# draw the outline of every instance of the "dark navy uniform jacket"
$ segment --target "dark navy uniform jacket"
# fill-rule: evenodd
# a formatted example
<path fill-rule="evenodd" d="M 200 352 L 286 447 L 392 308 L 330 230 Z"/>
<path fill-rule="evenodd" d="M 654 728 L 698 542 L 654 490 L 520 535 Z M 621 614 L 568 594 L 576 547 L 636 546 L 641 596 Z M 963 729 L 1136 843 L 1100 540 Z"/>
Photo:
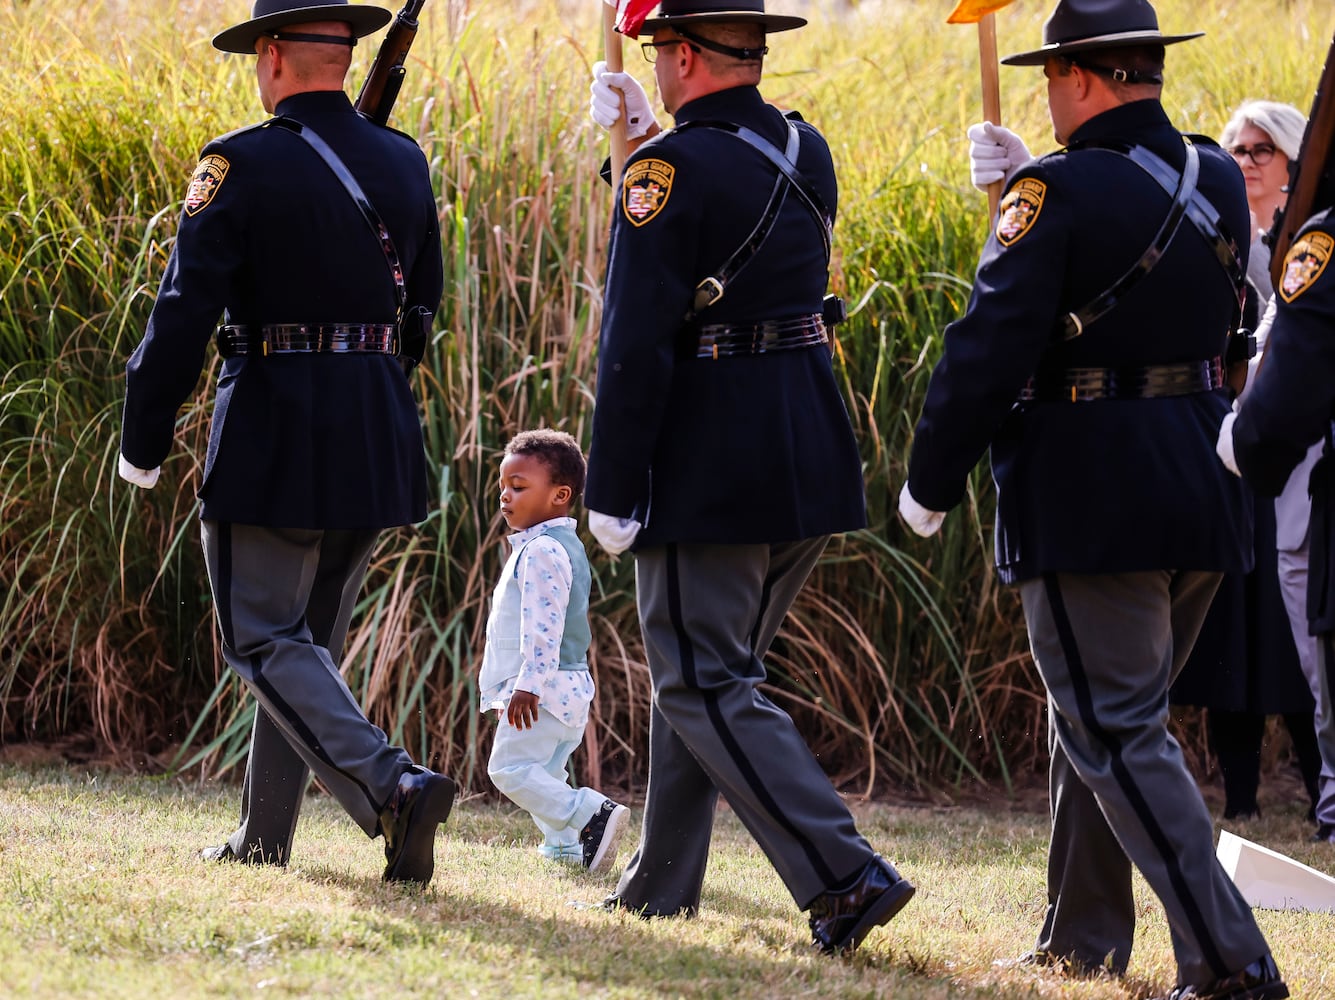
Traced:
<path fill-rule="evenodd" d="M 1311 444 L 1326 438 L 1326 450 L 1311 476 L 1312 508 L 1309 542 L 1308 618 L 1313 634 L 1335 631 L 1335 487 L 1330 440 L 1331 421 L 1335 416 L 1335 267 L 1330 263 L 1335 250 L 1335 210 L 1328 208 L 1309 220 L 1298 233 L 1286 258 L 1283 278 L 1275 290 L 1276 310 L 1262 363 L 1253 388 L 1246 395 L 1233 429 L 1234 456 L 1245 479 L 1262 495 L 1278 495 Z"/>
<path fill-rule="evenodd" d="M 379 242 L 340 182 L 303 139 L 280 127 L 242 129 L 213 141 L 205 148 L 182 213 L 177 238 L 143 340 L 128 363 L 122 453 L 135 466 L 149 470 L 161 464 L 171 448 L 177 411 L 194 390 L 218 319 L 237 324 L 328 323 L 393 323 L 396 315 L 395 285 Z M 296 354 L 231 358 L 222 363 L 200 496 L 204 519 L 293 528 L 380 528 L 418 521 L 427 513 L 425 462 L 420 419 L 400 361 L 389 355 Z M 437 211 L 424 155 L 412 139 L 358 116 L 345 93 L 325 91 L 290 96 L 275 111 L 309 126 L 339 154 L 385 222 L 403 264 L 408 303 L 435 312 L 442 294 L 443 275 Z"/>
<path fill-rule="evenodd" d="M 1140 259 L 1167 214 L 1172 199 L 1141 168 L 1118 152 L 1080 147 L 1096 141 L 1122 140 L 1143 145 L 1180 171 L 1185 162 L 1184 142 L 1156 100 L 1118 106 L 1087 121 L 1072 135 L 1070 147 L 1026 164 L 1009 183 L 998 223 L 983 251 L 967 313 L 945 330 L 943 355 L 933 374 L 911 452 L 908 484 L 913 497 L 929 510 L 948 511 L 962 499 L 969 473 L 990 445 L 997 491 L 996 560 L 1003 580 L 1012 584 L 1046 572 L 1127 572 L 1153 569 L 1236 570 L 1251 565 L 1250 504 L 1242 484 L 1222 467 L 1213 452 L 1218 426 L 1230 405 L 1226 389 L 1168 398 L 1015 403 L 1028 376 L 1073 367 L 1136 367 L 1201 361 L 1222 355 L 1236 299 L 1230 280 L 1205 240 L 1186 219 L 1158 265 L 1111 310 L 1065 343 L 1056 336 L 1062 316 L 1086 305 Z M 1242 176 L 1230 157 L 1213 144 L 1201 140 L 1198 189 L 1217 209 L 1245 255 L 1249 218 Z"/>
<path fill-rule="evenodd" d="M 691 338 L 683 323 L 697 284 L 732 255 L 761 219 L 778 171 L 737 137 L 702 128 L 666 132 L 637 149 L 627 163 L 612 226 L 586 498 L 588 509 L 641 521 L 637 546 L 675 542 L 754 543 L 789 541 L 864 527 L 865 510 L 859 453 L 825 344 L 751 356 L 683 360 L 677 349 Z M 728 286 L 722 299 L 699 316 L 705 324 L 746 323 L 821 313 L 828 272 L 820 226 L 791 191 L 765 246 Z M 749 127 L 783 149 L 788 136 L 784 117 L 746 85 L 703 96 L 678 108 L 677 121 L 722 120 Z M 798 167 L 834 212 L 838 190 L 828 146 L 816 130 L 802 122 Z"/>

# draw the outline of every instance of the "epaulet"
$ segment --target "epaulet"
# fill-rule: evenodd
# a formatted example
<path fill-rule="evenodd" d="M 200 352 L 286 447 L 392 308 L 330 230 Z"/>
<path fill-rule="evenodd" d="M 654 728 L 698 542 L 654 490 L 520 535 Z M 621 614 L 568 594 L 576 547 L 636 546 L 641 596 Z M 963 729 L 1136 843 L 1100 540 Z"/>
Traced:
<path fill-rule="evenodd" d="M 1303 227 L 1304 230 L 1313 227 L 1332 228 L 1328 225 L 1331 221 L 1332 212 L 1335 211 L 1335 207 L 1328 207 L 1308 218 Z"/>
<path fill-rule="evenodd" d="M 387 131 L 406 139 L 415 145 L 418 145 L 418 140 L 413 136 L 405 132 L 386 124 L 379 126 Z"/>
<path fill-rule="evenodd" d="M 276 119 L 271 118 L 264 121 L 241 127 L 224 134 L 213 139 L 206 145 L 210 145 L 227 142 L 240 136 L 266 128 Z"/>
<path fill-rule="evenodd" d="M 1218 141 L 1212 137 L 1207 135 L 1191 133 L 1183 133 L 1186 138 L 1190 140 L 1195 145 L 1211 147 L 1219 147 Z"/>
<path fill-rule="evenodd" d="M 799 111 L 795 110 L 791 110 L 783 113 L 783 116 L 787 119 L 797 122 L 804 122 L 804 119 Z"/>
<path fill-rule="evenodd" d="M 677 134 L 677 127 L 663 130 L 642 142 L 636 149 L 637 154 L 644 149 L 664 141 L 669 137 Z"/>

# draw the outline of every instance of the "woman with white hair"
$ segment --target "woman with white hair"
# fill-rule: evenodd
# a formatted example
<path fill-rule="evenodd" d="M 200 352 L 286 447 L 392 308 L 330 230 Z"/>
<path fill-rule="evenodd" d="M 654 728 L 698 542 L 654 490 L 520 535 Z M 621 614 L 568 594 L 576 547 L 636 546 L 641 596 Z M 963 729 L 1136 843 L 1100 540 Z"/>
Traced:
<path fill-rule="evenodd" d="M 1306 126 L 1306 116 L 1293 105 L 1267 100 L 1250 100 L 1238 107 L 1221 133 L 1220 144 L 1233 155 L 1244 175 L 1247 199 L 1252 216 L 1251 251 L 1247 277 L 1257 288 L 1262 309 L 1273 291 L 1269 275 L 1270 251 L 1260 240 L 1260 235 L 1270 229 L 1286 201 L 1290 162 L 1297 159 Z"/>

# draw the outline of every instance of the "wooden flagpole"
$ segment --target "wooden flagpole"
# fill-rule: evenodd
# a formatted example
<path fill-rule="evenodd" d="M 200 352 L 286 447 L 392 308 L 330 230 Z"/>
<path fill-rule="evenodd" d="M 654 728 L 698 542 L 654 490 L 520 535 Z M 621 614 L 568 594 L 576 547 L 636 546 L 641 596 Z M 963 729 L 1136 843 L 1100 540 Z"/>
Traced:
<path fill-rule="evenodd" d="M 980 63 L 984 119 L 997 125 L 1001 125 L 1001 109 L 999 87 L 999 65 L 994 14 L 988 13 L 978 21 Z M 988 185 L 989 217 L 996 217 L 1002 189 L 1002 181 L 996 181 Z"/>
<path fill-rule="evenodd" d="M 615 30 L 618 8 L 615 2 L 603 4 L 603 25 L 605 60 L 609 72 L 622 73 L 624 69 L 621 34 Z M 621 101 L 621 113 L 610 130 L 611 152 L 611 178 L 614 191 L 619 184 L 627 156 L 628 145 L 624 96 Z"/>

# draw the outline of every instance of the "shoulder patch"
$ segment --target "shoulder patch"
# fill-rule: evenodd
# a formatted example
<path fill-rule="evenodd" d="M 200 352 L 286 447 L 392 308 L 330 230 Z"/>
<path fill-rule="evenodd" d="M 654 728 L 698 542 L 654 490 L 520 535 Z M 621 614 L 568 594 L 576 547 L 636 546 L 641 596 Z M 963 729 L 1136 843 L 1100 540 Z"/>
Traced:
<path fill-rule="evenodd" d="M 1285 259 L 1284 270 L 1278 293 L 1285 302 L 1292 302 L 1315 283 L 1330 261 L 1335 241 L 1329 234 L 1321 231 L 1312 231 L 1302 236 L 1294 243 Z"/>
<path fill-rule="evenodd" d="M 638 160 L 629 166 L 623 179 L 622 196 L 622 208 L 627 220 L 637 227 L 645 225 L 661 212 L 670 197 L 676 168 L 664 160 L 649 158 Z"/>
<path fill-rule="evenodd" d="M 194 216 L 210 204 L 227 175 L 230 165 L 226 158 L 217 154 L 211 154 L 201 159 L 192 176 L 186 197 L 184 211 L 187 216 Z"/>
<path fill-rule="evenodd" d="M 1034 178 L 1022 178 L 1006 194 L 999 208 L 996 237 L 1003 246 L 1011 246 L 1024 236 L 1034 225 L 1041 211 L 1047 187 L 1044 182 Z"/>

